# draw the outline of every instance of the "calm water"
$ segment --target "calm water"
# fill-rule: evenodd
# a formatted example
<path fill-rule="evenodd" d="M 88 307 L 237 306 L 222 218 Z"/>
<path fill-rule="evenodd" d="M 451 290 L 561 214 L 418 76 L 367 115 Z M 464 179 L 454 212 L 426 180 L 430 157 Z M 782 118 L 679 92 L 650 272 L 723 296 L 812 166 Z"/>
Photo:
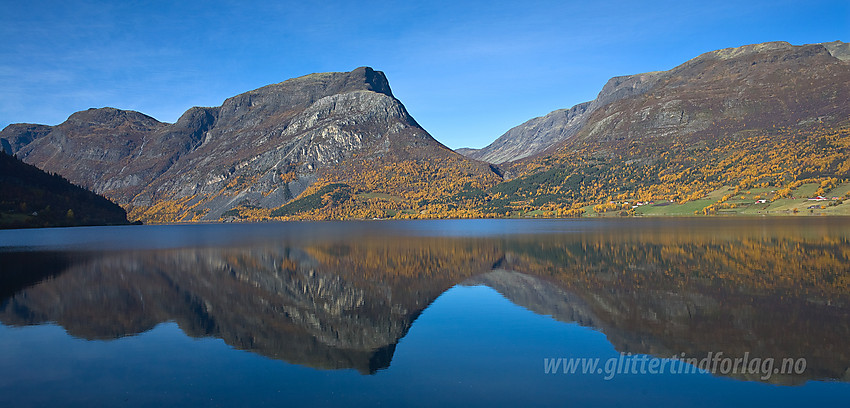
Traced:
<path fill-rule="evenodd" d="M 0 231 L 0 406 L 254 406 L 258 405 L 515 406 L 627 406 L 653 404 L 700 406 L 844 406 L 850 395 L 850 218 L 563 220 L 498 220 L 147 226 Z M 714 356 L 714 368 L 702 373 L 681 360 L 709 368 Z"/>

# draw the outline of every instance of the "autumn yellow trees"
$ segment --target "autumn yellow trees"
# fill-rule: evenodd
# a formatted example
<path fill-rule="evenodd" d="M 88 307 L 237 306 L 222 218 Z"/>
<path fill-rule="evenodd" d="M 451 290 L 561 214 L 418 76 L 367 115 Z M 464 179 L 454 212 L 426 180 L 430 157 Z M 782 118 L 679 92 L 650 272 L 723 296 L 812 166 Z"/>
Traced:
<path fill-rule="evenodd" d="M 477 218 L 532 217 L 572 217 L 608 213 L 632 216 L 635 206 L 656 202 L 681 204 L 702 200 L 723 187 L 730 190 L 692 212 L 707 215 L 734 208 L 745 195 L 747 199 L 771 201 L 796 196 L 798 187 L 817 182 L 816 195 L 826 195 L 837 186 L 850 180 L 850 127 L 814 127 L 756 130 L 723 135 L 704 135 L 697 139 L 637 140 L 586 142 L 568 145 L 553 154 L 500 165 L 499 171 L 483 172 L 481 164 L 453 154 L 430 158 L 399 158 L 391 155 L 355 158 L 323 171 L 315 182 L 293 201 L 275 210 L 241 205 L 227 212 L 227 216 L 242 220 L 293 220 Z M 196 220 L 207 214 L 194 196 L 161 201 L 150 207 L 131 210 L 131 216 L 145 215 L 152 221 Z M 294 181 L 298 176 L 291 172 L 279 175 L 283 181 Z M 228 188 L 235 190 L 250 180 L 234 180 Z M 759 198 L 745 192 L 758 188 Z M 503 179 L 500 172 L 510 175 Z"/>

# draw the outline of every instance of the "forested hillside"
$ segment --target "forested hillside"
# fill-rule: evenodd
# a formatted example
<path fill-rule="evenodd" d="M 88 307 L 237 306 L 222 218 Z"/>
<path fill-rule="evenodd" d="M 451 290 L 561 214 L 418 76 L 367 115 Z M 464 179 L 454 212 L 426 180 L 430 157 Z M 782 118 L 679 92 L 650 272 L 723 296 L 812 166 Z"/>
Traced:
<path fill-rule="evenodd" d="M 126 213 L 122 208 L 103 197 L 72 184 L 57 174 L 48 174 L 0 151 L 0 228 L 15 228 L 118 224 L 128 224 Z"/>

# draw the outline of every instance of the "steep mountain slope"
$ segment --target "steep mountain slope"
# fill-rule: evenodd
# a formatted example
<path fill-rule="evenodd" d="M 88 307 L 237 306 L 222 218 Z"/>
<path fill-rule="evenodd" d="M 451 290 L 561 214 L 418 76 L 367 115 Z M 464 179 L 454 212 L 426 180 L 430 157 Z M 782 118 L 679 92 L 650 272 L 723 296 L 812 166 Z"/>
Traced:
<path fill-rule="evenodd" d="M 347 181 L 376 165 L 396 166 L 400 162 L 423 164 L 440 162 L 487 185 L 493 185 L 499 179 L 486 164 L 469 161 L 440 144 L 421 128 L 394 96 L 383 73 L 362 66 L 352 72 L 313 74 L 260 88 L 228 99 L 218 108 L 191 108 L 174 124 L 165 124 L 138 113 L 105 108 L 75 113 L 64 123 L 49 129 L 27 125 L 10 125 L 0 135 L 5 145 L 25 160 L 64 175 L 70 179 L 114 199 L 126 207 L 134 218 L 156 221 L 216 220 L 223 216 L 243 218 L 242 210 L 268 210 L 257 216 L 267 217 L 272 209 L 289 202 L 319 180 Z M 369 185 L 361 185 L 363 192 L 371 192 Z M 422 174 L 405 174 L 415 179 Z"/>
<path fill-rule="evenodd" d="M 576 105 L 569 109 L 556 110 L 544 116 L 531 119 L 509 130 L 489 145 L 481 149 L 466 149 L 457 151 L 468 157 L 497 164 L 517 160 L 541 153 L 576 134 L 587 122 L 591 114 L 601 107 L 614 101 L 642 93 L 656 84 L 662 75 L 659 71 L 611 78 L 602 89 L 595 100 Z"/>
<path fill-rule="evenodd" d="M 810 192 L 822 196 L 850 178 L 850 64 L 841 53 L 848 44 L 837 43 L 796 46 L 781 42 L 752 45 L 709 52 L 654 77 L 654 85 L 639 93 L 617 100 L 593 111 L 575 134 L 542 154 L 501 166 L 513 179 L 485 191 L 492 199 L 479 205 L 482 213 L 530 212 L 542 209 L 541 215 L 579 215 L 595 204 L 595 212 L 615 211 L 635 212 L 635 202 L 706 202 L 688 209 L 684 214 L 707 213 L 733 209 L 742 203 L 763 200 L 761 210 L 771 211 L 771 204 L 798 195 L 793 191 L 805 183 L 817 186 Z M 793 212 L 793 208 L 784 208 L 773 212 Z M 843 204 L 839 197 L 831 205 Z"/>
<path fill-rule="evenodd" d="M 258 89 L 226 100 L 221 107 L 190 109 L 176 124 L 164 124 L 141 114 L 106 108 L 77 113 L 59 126 L 11 125 L 0 133 L 0 143 L 30 163 L 36 163 L 120 202 L 134 218 L 157 222 L 212 220 L 414 218 L 534 216 L 574 216 L 594 212 L 634 213 L 635 202 L 698 203 L 686 208 L 685 214 L 710 213 L 731 209 L 757 195 L 763 210 L 791 213 L 799 206 L 785 203 L 770 210 L 772 203 L 796 196 L 795 189 L 803 185 L 816 185 L 810 193 L 825 194 L 850 179 L 850 45 L 840 42 L 794 46 L 781 41 L 708 52 L 667 71 L 612 78 L 593 101 L 529 121 L 495 142 L 490 152 L 463 150 L 464 154 L 492 161 L 513 160 L 496 166 L 467 158 L 444 147 L 421 128 L 392 93 L 384 74 L 366 67 L 345 73 L 313 74 Z M 850 191 L 836 191 L 834 206 Z M 837 213 L 850 213 L 849 204 Z M 738 194 L 757 188 L 756 194 Z"/>
<path fill-rule="evenodd" d="M 13 154 L 18 151 L 23 147 L 29 144 L 34 140 L 39 138 L 47 134 L 52 130 L 52 126 L 33 124 L 12 124 L 4 128 L 0 134 L 0 150 L 8 154 Z"/>
<path fill-rule="evenodd" d="M 641 95 L 617 100 L 592 114 L 586 127 L 577 133 L 577 141 L 608 141 L 675 137 L 710 138 L 720 134 L 728 134 L 747 129 L 761 129 L 812 123 L 836 123 L 850 118 L 850 106 L 846 103 L 850 98 L 850 65 L 833 56 L 825 46 L 819 44 L 796 46 L 783 42 L 775 42 L 714 51 L 702 55 L 664 73 L 654 86 Z"/>
<path fill-rule="evenodd" d="M 518 160 L 551 149 L 584 130 L 588 136 L 625 137 L 621 133 L 685 132 L 708 131 L 710 123 L 730 120 L 757 119 L 749 127 L 793 124 L 797 120 L 814 118 L 827 107 L 841 100 L 842 84 L 837 84 L 839 89 L 829 89 L 832 83 L 843 79 L 834 75 L 841 75 L 832 65 L 850 58 L 850 44 L 835 41 L 830 43 L 795 46 L 782 42 L 758 44 L 706 53 L 671 70 L 612 78 L 603 88 L 595 100 L 577 105 L 570 109 L 557 110 L 545 116 L 532 119 L 510 130 L 488 146 L 480 150 L 468 149 L 459 152 L 469 157 L 494 163 Z M 621 118 L 625 111 L 629 111 L 630 118 Z M 792 95 L 805 95 L 803 101 Z M 770 122 L 780 118 L 778 123 Z"/>
<path fill-rule="evenodd" d="M 121 207 L 98 195 L 70 183 L 59 175 L 51 175 L 0 151 L 0 228 L 52 227 L 59 226 L 96 225 L 108 224 L 115 225 L 128 224 L 126 213 Z"/>
<path fill-rule="evenodd" d="M 54 127 L 39 125 L 13 124 L 4 129 L 0 135 L 5 150 L 49 171 L 58 173 L 83 186 L 125 203 L 141 190 L 147 182 L 164 171 L 176 157 L 192 148 L 192 135 L 196 133 L 192 122 L 199 108 L 194 108 L 188 112 L 175 124 L 170 126 L 138 112 L 120 110 L 112 108 L 100 108 L 74 113 L 63 123 Z"/>

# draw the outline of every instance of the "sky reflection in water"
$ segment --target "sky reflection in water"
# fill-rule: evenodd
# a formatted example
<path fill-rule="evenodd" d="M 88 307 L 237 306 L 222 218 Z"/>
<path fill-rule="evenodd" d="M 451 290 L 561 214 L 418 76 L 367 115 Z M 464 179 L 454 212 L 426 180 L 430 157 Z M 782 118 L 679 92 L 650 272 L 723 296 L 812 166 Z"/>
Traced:
<path fill-rule="evenodd" d="M 399 223 L 315 223 L 115 227 L 0 232 L 0 350 L 0 405 L 257 405 L 263 403 L 450 405 L 591 404 L 676 403 L 703 406 L 754 404 L 784 406 L 845 401 L 850 394 L 846 340 L 850 334 L 849 220 L 841 219 L 716 219 L 706 220 L 562 221 L 450 221 Z M 708 351 L 736 355 L 806 358 L 807 370 L 799 375 L 750 376 L 697 374 L 619 375 L 608 381 L 595 374 L 545 374 L 543 358 L 566 357 L 618 358 L 620 352 L 661 357 L 680 355 L 703 358 Z"/>

